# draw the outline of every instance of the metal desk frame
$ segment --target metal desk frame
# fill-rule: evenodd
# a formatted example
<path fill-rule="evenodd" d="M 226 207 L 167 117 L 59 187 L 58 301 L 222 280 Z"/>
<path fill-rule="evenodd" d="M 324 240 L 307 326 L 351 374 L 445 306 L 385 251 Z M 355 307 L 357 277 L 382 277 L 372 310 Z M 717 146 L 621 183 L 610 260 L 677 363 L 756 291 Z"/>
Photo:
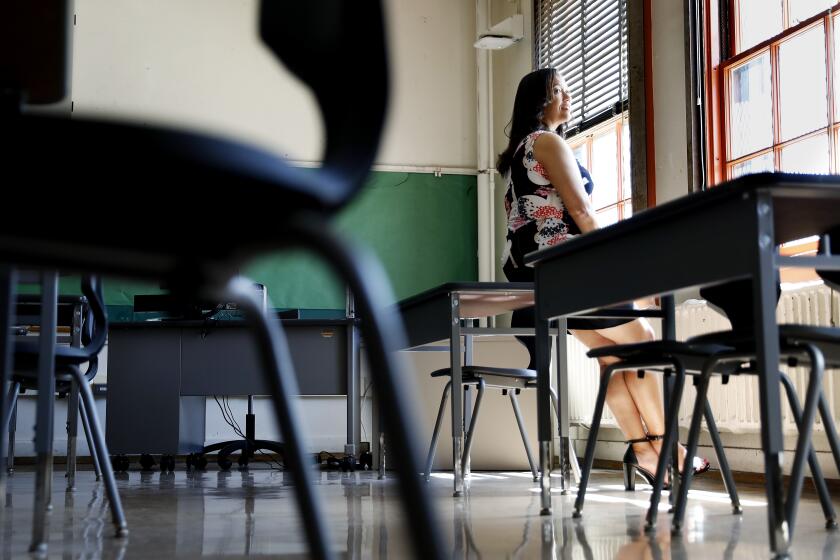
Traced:
<path fill-rule="evenodd" d="M 533 283 L 519 282 L 462 282 L 444 284 L 400 302 L 399 307 L 405 323 L 410 346 L 407 351 L 445 351 L 450 353 L 450 367 L 452 371 L 452 397 L 450 406 L 452 422 L 454 497 L 463 495 L 465 478 L 469 473 L 469 463 L 461 470 L 465 428 L 471 422 L 471 389 L 455 390 L 462 385 L 462 367 L 473 364 L 473 338 L 479 336 L 534 335 L 534 329 L 516 328 L 496 328 L 478 327 L 474 325 L 476 319 L 493 316 L 533 305 Z M 557 344 L 558 363 L 564 363 L 566 350 L 565 344 Z M 565 451 L 562 455 L 568 457 L 571 450 L 567 426 L 566 437 L 562 442 Z M 561 406 L 557 418 L 568 422 L 568 410 Z M 449 345 L 423 346 L 449 338 Z M 553 330 L 551 334 L 556 335 L 562 331 Z M 558 392 L 568 389 L 558 387 Z"/>
<path fill-rule="evenodd" d="M 753 303 L 757 354 L 762 446 L 764 450 L 770 546 L 774 554 L 785 555 L 790 542 L 782 492 L 783 445 L 779 380 L 779 338 L 775 315 L 775 271 L 780 267 L 807 267 L 840 270 L 840 257 L 780 257 L 774 247 L 784 242 L 820 233 L 840 223 L 840 181 L 839 177 L 764 173 L 744 177 L 704 192 L 696 193 L 640 213 L 627 220 L 580 237 L 563 244 L 528 256 L 525 261 L 535 265 L 536 281 L 539 440 L 541 456 L 547 451 L 550 438 L 548 323 L 550 319 L 691 286 L 708 285 L 739 278 L 753 278 Z M 543 470 L 542 491 L 543 514 L 551 513 L 550 467 Z M 624 281 L 605 284 L 601 277 L 605 262 L 613 269 L 622 271 Z"/>

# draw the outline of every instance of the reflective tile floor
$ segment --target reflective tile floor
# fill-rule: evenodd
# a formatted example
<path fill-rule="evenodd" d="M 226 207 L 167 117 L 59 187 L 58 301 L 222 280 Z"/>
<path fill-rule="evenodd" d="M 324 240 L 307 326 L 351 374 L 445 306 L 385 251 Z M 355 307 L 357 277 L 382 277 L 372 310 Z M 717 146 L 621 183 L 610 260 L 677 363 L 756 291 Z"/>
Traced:
<path fill-rule="evenodd" d="M 741 485 L 744 515 L 733 515 L 717 474 L 711 473 L 698 480 L 688 508 L 686 526 L 681 537 L 670 536 L 668 512 L 662 511 L 657 533 L 649 538 L 642 531 L 649 487 L 639 484 L 635 493 L 624 492 L 619 472 L 597 471 L 593 476 L 583 520 L 571 520 L 573 496 L 554 495 L 554 517 L 539 516 L 539 493 L 528 473 L 472 473 L 468 498 L 451 498 L 451 474 L 435 475 L 429 485 L 453 558 L 546 558 L 579 559 L 644 558 L 769 558 L 763 489 Z M 306 547 L 296 510 L 289 474 L 256 466 L 248 471 L 185 473 L 182 468 L 173 474 L 131 472 L 120 475 L 119 485 L 131 534 L 123 540 L 114 538 L 102 485 L 95 481 L 92 471 L 80 471 L 74 492 L 65 492 L 63 473 L 55 472 L 50 527 L 49 557 L 66 558 L 155 558 L 238 557 L 262 555 L 284 558 L 307 558 Z M 348 558 L 408 558 L 407 540 L 394 480 L 378 481 L 373 473 L 322 472 L 319 479 L 319 491 L 325 503 L 334 550 Z M 26 557 L 31 535 L 34 472 L 20 469 L 8 481 L 6 505 L 0 512 L 0 559 Z M 802 500 L 792 556 L 796 558 L 840 558 L 840 533 L 825 531 L 819 503 L 811 493 Z"/>

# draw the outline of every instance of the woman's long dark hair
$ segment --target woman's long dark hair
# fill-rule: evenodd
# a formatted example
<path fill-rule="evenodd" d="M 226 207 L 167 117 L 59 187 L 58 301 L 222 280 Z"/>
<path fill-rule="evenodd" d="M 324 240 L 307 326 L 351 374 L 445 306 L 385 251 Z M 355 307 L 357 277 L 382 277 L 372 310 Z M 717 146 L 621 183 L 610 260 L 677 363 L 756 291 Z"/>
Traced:
<path fill-rule="evenodd" d="M 553 68 L 544 68 L 532 72 L 523 77 L 519 83 L 514 103 L 513 112 L 510 123 L 510 130 L 508 147 L 498 156 L 496 167 L 500 174 L 504 175 L 510 168 L 517 148 L 523 139 L 529 134 L 537 130 L 549 130 L 542 121 L 544 107 L 553 97 L 553 90 L 554 80 L 559 72 Z M 561 125 L 555 132 L 561 133 L 565 127 Z"/>

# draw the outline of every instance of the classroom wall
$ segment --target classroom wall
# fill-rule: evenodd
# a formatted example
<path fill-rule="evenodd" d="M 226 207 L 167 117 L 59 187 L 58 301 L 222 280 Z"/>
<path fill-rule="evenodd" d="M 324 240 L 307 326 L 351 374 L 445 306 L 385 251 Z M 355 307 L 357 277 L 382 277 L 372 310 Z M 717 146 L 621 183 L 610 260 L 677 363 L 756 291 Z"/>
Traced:
<path fill-rule="evenodd" d="M 686 116 L 687 100 L 685 83 L 686 75 L 685 65 L 686 61 L 684 28 L 685 24 L 684 2 L 671 0 L 652 0 L 652 53 L 653 101 L 655 152 L 656 204 L 660 204 L 687 194 L 689 190 Z"/>
<path fill-rule="evenodd" d="M 257 0 L 76 0 L 72 84 L 73 115 L 115 118 L 201 130 L 255 144 L 307 166 L 320 158 L 323 134 L 313 98 L 259 43 L 256 32 Z M 336 220 L 340 231 L 369 245 L 381 256 L 398 299 L 443 282 L 476 279 L 476 183 L 475 52 L 475 4 L 466 0 L 385 0 L 385 5 L 392 78 L 392 99 L 376 169 L 358 199 Z M 344 291 L 317 261 L 300 254 L 289 257 L 277 254 L 253 262 L 243 271 L 266 283 L 276 307 L 344 308 Z M 305 418 L 336 419 L 310 426 L 318 435 L 312 449 L 342 450 L 345 430 L 343 398 L 307 398 L 303 406 Z M 158 286 L 108 278 L 105 298 L 113 310 L 130 304 L 134 294 L 154 292 Z M 27 454 L 31 414 L 29 398 L 23 400 L 18 437 L 20 453 Z M 132 219 L 130 199 L 143 193 L 124 193 L 115 177 L 113 205 Z M 225 438 L 225 429 L 208 406 L 208 440 Z M 366 87 L 364 83 L 345 83 L 336 88 Z M 216 219 L 228 223 L 224 207 Z M 330 72 L 330 61 L 323 61 L 324 72 Z"/>
<path fill-rule="evenodd" d="M 323 143 L 320 119 L 312 96 L 261 44 L 256 34 L 257 0 L 151 0 L 140 3 L 127 0 L 77 0 L 72 89 L 74 116 L 111 117 L 202 130 L 259 145 L 305 165 L 318 161 Z M 475 26 L 474 7 L 470 2 L 389 0 L 385 5 L 392 78 L 392 102 L 377 164 L 385 170 L 372 175 L 359 199 L 337 219 L 341 231 L 373 247 L 383 261 L 400 298 L 447 280 L 475 279 L 475 54 L 471 45 Z M 277 307 L 344 308 L 344 291 L 312 257 L 273 255 L 244 269 L 266 284 Z M 106 297 L 110 305 L 128 304 L 135 293 L 155 291 L 156 287 L 120 281 L 110 283 Z M 115 202 L 120 205 L 131 194 L 115 190 Z M 361 87 L 365 84 L 336 84 L 336 88 Z"/>

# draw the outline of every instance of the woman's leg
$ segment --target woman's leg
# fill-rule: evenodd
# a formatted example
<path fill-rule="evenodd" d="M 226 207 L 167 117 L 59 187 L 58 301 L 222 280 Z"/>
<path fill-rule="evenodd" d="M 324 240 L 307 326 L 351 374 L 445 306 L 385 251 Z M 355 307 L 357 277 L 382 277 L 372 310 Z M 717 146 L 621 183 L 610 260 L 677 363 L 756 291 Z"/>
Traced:
<path fill-rule="evenodd" d="M 636 372 L 624 372 L 624 377 L 627 388 L 647 429 L 647 434 L 662 435 L 665 429 L 664 414 L 664 409 L 660 387 L 654 376 L 646 376 L 640 380 Z M 594 331 L 614 344 L 629 344 L 646 342 L 654 339 L 654 333 L 648 322 L 643 319 L 639 319 L 616 327 Z M 686 449 L 680 444 L 678 448 L 679 458 L 679 465 L 683 464 Z M 650 443 L 658 454 L 661 450 L 662 440 L 658 440 Z"/>
<path fill-rule="evenodd" d="M 645 418 L 642 414 L 630 388 L 630 384 L 636 384 L 638 378 L 635 372 L 616 372 L 611 379 L 607 391 L 606 401 L 621 430 L 627 440 L 644 438 L 651 429 Z M 632 444 L 640 465 L 651 472 L 655 472 L 658 459 L 658 451 L 648 442 Z M 605 346 L 613 345 L 617 342 L 602 335 L 597 331 L 589 330 L 572 330 L 571 333 L 586 346 L 590 349 Z M 614 357 L 599 359 L 602 371 L 607 366 L 617 361 Z M 654 378 L 646 375 L 642 381 L 653 382 L 654 387 L 658 388 Z M 646 395 L 647 387 L 642 387 L 639 393 Z M 660 416 L 658 420 L 663 426 L 661 405 L 660 404 Z M 647 423 L 648 430 L 644 429 Z M 651 418 L 655 415 L 651 412 Z"/>
<path fill-rule="evenodd" d="M 649 434 L 664 434 L 665 425 L 664 418 L 664 410 L 660 386 L 654 376 L 645 376 L 641 378 L 634 372 L 629 371 L 624 373 L 625 380 L 628 390 L 645 425 Z M 623 325 L 595 331 L 601 336 L 615 344 L 631 344 L 651 341 L 655 338 L 653 330 L 645 320 L 639 319 Z"/>

